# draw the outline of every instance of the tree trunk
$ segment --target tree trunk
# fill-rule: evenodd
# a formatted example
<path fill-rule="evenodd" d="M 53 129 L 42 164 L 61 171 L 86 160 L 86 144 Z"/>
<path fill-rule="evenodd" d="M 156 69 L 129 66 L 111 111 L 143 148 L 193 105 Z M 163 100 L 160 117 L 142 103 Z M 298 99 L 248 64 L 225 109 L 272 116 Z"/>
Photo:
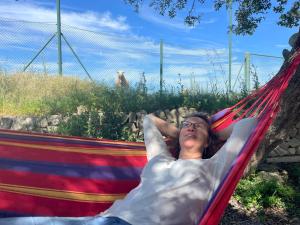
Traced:
<path fill-rule="evenodd" d="M 288 87 L 283 95 L 281 99 L 280 106 L 280 110 L 276 118 L 273 123 L 270 127 L 264 139 L 259 147 L 257 151 L 252 158 L 245 172 L 246 174 L 250 171 L 255 170 L 260 164 L 264 162 L 269 153 L 276 147 L 291 138 L 291 134 L 295 137 L 300 139 L 300 65 L 291 80 Z M 283 52 L 284 57 L 286 59 L 282 66 L 283 67 L 287 66 L 287 61 L 288 57 L 292 55 L 300 45 L 300 31 L 296 36 L 296 34 L 291 37 L 289 42 L 292 47 L 291 53 L 286 48 Z"/>

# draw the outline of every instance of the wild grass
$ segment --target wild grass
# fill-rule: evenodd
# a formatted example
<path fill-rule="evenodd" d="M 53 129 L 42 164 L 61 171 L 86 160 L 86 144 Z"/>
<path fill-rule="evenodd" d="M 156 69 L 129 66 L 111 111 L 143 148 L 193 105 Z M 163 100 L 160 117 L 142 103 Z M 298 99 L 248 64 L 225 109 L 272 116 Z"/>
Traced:
<path fill-rule="evenodd" d="M 225 93 L 218 92 L 208 93 L 194 87 L 190 90 L 181 89 L 177 88 L 149 93 L 147 90 L 146 79 L 143 80 L 134 87 L 126 88 L 117 88 L 99 83 L 94 83 L 73 77 L 48 75 L 33 73 L 24 73 L 10 74 L 0 73 L 0 115 L 7 115 L 38 116 L 52 114 L 61 114 L 65 115 L 74 113 L 79 105 L 83 105 L 89 109 L 100 109 L 109 112 L 136 112 L 140 110 L 145 110 L 149 113 L 159 109 L 170 109 L 183 106 L 192 107 L 209 112 L 213 112 L 226 107 L 237 101 L 238 96 L 229 98 Z"/>
<path fill-rule="evenodd" d="M 67 122 L 60 124 L 58 132 L 65 135 L 71 135 L 95 137 L 100 137 L 112 139 L 129 139 L 134 140 L 136 137 L 129 132 L 127 127 L 123 125 L 124 115 L 130 112 L 138 112 L 143 110 L 149 113 L 158 110 L 172 109 L 182 107 L 192 107 L 205 112 L 212 113 L 232 105 L 239 100 L 240 95 L 233 95 L 229 98 L 227 94 L 220 91 L 215 90 L 211 93 L 202 90 L 194 86 L 190 90 L 183 88 L 183 83 L 178 83 L 178 87 L 173 87 L 169 89 L 164 88 L 162 91 L 149 92 L 147 88 L 146 79 L 142 79 L 136 86 L 127 88 L 120 88 L 114 87 L 100 83 L 94 83 L 76 78 L 72 77 L 29 73 L 8 74 L 0 73 L 1 87 L 1 96 L 0 101 L 1 111 L 0 115 L 23 116 L 44 116 L 54 114 L 61 114 L 70 118 Z M 79 116 L 73 116 L 77 111 L 77 106 L 83 106 L 86 112 Z M 102 114 L 101 119 L 99 114 L 100 110 Z"/>
<path fill-rule="evenodd" d="M 35 116 L 47 114 L 63 112 L 75 110 L 77 106 L 85 101 L 85 97 L 90 93 L 91 87 L 89 82 L 71 77 L 51 76 L 42 74 L 26 73 L 19 73 L 11 75 L 0 73 L 0 99 L 1 115 L 31 115 Z"/>

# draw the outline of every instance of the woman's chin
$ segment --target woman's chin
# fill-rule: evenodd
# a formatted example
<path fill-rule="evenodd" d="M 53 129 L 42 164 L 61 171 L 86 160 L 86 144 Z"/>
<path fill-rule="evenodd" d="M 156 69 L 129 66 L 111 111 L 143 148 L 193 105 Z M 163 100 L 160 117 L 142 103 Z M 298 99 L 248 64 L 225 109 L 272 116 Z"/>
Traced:
<path fill-rule="evenodd" d="M 198 141 L 197 141 L 194 139 L 188 139 L 183 142 L 183 146 L 181 147 L 185 146 L 183 147 L 189 148 L 193 147 L 198 144 L 199 144 Z"/>

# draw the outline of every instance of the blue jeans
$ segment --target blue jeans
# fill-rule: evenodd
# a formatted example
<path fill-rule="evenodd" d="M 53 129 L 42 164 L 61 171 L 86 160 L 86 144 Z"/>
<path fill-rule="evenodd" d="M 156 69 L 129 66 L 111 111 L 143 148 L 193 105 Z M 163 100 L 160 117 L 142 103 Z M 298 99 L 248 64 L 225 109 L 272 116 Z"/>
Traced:
<path fill-rule="evenodd" d="M 108 217 L 94 216 L 92 217 L 21 217 L 1 218 L 0 220 L 0 224 L 3 225 L 130 225 L 130 224 L 123 220 L 117 217 Z"/>

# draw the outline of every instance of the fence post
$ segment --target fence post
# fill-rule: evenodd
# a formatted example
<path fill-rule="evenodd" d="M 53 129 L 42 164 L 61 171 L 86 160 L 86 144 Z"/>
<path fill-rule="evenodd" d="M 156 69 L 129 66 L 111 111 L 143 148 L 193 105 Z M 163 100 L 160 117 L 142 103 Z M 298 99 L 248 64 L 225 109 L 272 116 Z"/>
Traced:
<path fill-rule="evenodd" d="M 160 43 L 160 94 L 162 94 L 163 82 L 163 41 L 161 38 Z"/>
<path fill-rule="evenodd" d="M 230 94 L 232 90 L 231 78 L 232 74 L 232 67 L 231 69 L 232 63 L 232 0 L 229 0 L 229 7 L 228 5 L 229 11 L 229 29 L 228 40 L 229 56 L 229 79 L 228 77 L 229 81 L 229 86 L 228 89 Z"/>
<path fill-rule="evenodd" d="M 56 0 L 57 10 L 57 36 L 58 42 L 57 40 L 58 54 L 58 71 L 59 75 L 62 75 L 62 57 L 61 40 L 61 26 L 60 9 L 60 0 Z"/>
<path fill-rule="evenodd" d="M 245 75 L 245 87 L 247 91 L 250 91 L 250 53 L 248 52 L 246 52 L 245 55 L 244 73 Z"/>

